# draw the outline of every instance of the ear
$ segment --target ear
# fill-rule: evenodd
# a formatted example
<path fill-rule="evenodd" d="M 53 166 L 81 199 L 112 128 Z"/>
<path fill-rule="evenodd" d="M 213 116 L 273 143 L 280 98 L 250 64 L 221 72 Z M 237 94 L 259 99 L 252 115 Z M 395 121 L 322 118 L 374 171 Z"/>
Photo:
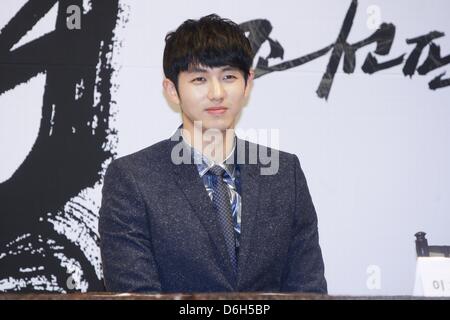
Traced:
<path fill-rule="evenodd" d="M 163 81 L 163 87 L 167 97 L 170 101 L 170 102 L 175 104 L 178 105 L 180 104 L 180 101 L 177 90 L 175 85 L 170 79 L 166 78 Z"/>
<path fill-rule="evenodd" d="M 245 97 L 248 97 L 251 90 L 253 86 L 254 74 L 255 76 L 254 70 L 252 69 L 250 69 L 249 72 L 245 89 Z"/>

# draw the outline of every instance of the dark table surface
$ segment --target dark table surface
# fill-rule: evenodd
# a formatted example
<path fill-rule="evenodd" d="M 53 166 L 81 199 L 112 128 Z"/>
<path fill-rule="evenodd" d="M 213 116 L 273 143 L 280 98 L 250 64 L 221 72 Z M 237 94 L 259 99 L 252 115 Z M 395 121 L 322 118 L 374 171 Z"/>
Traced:
<path fill-rule="evenodd" d="M 393 300 L 429 299 L 429 298 L 409 296 L 352 296 L 324 295 L 300 293 L 210 293 L 188 294 L 179 293 L 175 294 L 145 294 L 123 293 L 92 292 L 88 293 L 55 294 L 41 293 L 0 293 L 0 300 L 347 300 L 351 299 L 362 300 L 371 299 L 369 300 L 386 299 Z"/>

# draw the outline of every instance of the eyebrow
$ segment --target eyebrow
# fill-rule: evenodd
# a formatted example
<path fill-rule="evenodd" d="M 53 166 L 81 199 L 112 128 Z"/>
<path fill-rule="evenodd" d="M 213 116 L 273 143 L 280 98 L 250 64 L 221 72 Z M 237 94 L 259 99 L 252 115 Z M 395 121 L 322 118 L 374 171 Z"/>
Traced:
<path fill-rule="evenodd" d="M 204 73 L 208 71 L 207 69 L 197 66 L 193 66 L 187 70 L 187 72 L 192 73 Z M 227 71 L 239 71 L 239 69 L 235 67 L 227 66 L 223 66 L 225 67 L 220 67 L 220 68 L 222 72 Z"/>

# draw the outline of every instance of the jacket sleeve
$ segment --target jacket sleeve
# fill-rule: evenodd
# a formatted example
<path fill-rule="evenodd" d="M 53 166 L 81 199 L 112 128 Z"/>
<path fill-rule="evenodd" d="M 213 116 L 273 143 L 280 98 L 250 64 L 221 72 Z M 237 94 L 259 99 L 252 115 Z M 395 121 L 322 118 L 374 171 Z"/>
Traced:
<path fill-rule="evenodd" d="M 319 241 L 316 212 L 310 195 L 305 177 L 301 168 L 300 163 L 296 155 L 293 155 L 293 159 L 295 176 L 295 214 L 292 237 L 288 256 L 288 260 L 283 278 L 281 291 L 290 292 L 298 292 L 327 293 L 327 284 L 324 275 L 324 265 L 321 250 L 319 245 Z"/>
<path fill-rule="evenodd" d="M 104 280 L 107 291 L 118 292 L 160 292 L 161 288 L 157 268 L 152 250 L 150 230 L 145 206 L 135 180 L 129 169 L 118 160 L 111 163 L 106 172 L 102 192 L 102 202 L 99 214 L 99 225 L 100 243 Z"/>

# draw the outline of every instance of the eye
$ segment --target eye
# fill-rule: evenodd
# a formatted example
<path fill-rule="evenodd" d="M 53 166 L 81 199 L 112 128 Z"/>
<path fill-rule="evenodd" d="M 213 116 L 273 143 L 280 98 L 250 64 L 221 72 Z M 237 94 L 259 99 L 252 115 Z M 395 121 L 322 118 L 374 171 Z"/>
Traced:
<path fill-rule="evenodd" d="M 224 76 L 224 80 L 228 81 L 232 81 L 237 79 L 237 78 L 236 76 L 232 74 L 229 74 Z"/>
<path fill-rule="evenodd" d="M 205 82 L 206 80 L 206 78 L 202 77 L 197 77 L 191 80 L 191 82 L 195 84 L 200 84 Z"/>

